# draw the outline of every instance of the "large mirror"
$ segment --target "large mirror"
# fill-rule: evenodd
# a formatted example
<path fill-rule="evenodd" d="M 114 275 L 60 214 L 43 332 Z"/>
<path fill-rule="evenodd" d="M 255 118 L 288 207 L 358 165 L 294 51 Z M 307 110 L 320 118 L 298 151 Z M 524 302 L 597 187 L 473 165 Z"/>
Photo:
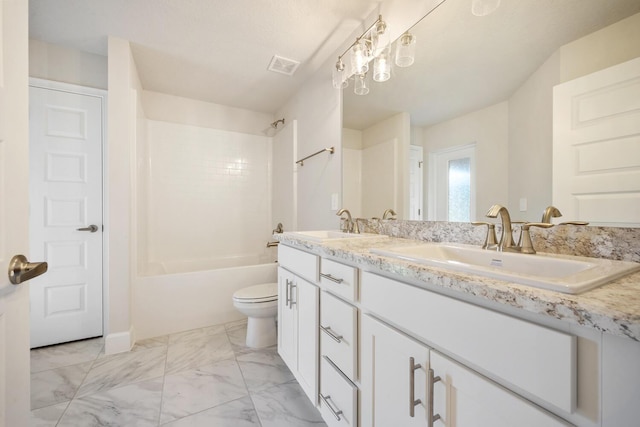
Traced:
<path fill-rule="evenodd" d="M 448 220 L 455 221 L 482 220 L 487 209 L 494 203 L 506 204 L 515 220 L 540 221 L 543 209 L 552 203 L 553 87 L 640 56 L 640 1 L 633 0 L 502 0 L 500 7 L 488 16 L 478 17 L 471 13 L 471 0 L 446 0 L 409 30 L 416 38 L 415 63 L 409 68 L 394 67 L 391 79 L 383 83 L 374 82 L 367 76 L 370 92 L 364 96 L 354 95 L 353 79 L 343 91 L 343 202 L 358 217 L 381 217 L 386 208 L 394 208 L 399 219 Z M 563 220 L 579 219 L 564 215 Z"/>

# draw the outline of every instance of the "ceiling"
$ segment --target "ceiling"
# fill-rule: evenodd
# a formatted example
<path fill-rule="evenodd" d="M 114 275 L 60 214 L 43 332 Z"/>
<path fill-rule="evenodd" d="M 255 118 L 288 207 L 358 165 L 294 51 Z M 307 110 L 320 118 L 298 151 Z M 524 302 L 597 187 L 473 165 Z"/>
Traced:
<path fill-rule="evenodd" d="M 272 114 L 287 101 L 349 37 L 377 7 L 379 2 L 368 0 L 41 0 L 29 0 L 30 38 L 107 56 L 107 35 L 129 40 L 142 84 L 144 89 Z M 274 54 L 301 62 L 295 74 L 291 76 L 266 71 Z"/>
<path fill-rule="evenodd" d="M 381 120 L 403 111 L 410 112 L 412 125 L 427 126 L 506 100 L 561 46 L 629 16 L 640 12 L 640 0 L 503 0 L 496 12 L 484 17 L 475 17 L 470 12 L 471 0 L 447 0 L 411 30 L 417 37 L 415 64 L 408 68 L 393 68 L 391 80 L 383 83 L 370 82 L 370 93 L 364 97 L 353 94 L 353 81 L 344 92 L 344 126 L 353 129 L 364 129 Z"/>

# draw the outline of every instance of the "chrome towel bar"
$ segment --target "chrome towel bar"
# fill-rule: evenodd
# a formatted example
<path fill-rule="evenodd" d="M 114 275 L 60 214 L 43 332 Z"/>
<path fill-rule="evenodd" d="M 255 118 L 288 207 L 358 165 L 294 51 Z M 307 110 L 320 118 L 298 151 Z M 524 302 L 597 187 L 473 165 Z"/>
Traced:
<path fill-rule="evenodd" d="M 331 155 L 332 154 L 333 154 L 335 150 L 334 147 L 329 147 L 321 150 L 306 157 L 295 162 L 297 165 L 299 162 L 300 166 L 303 166 L 304 164 L 303 162 L 308 159 L 313 157 L 326 151 L 329 151 Z"/>

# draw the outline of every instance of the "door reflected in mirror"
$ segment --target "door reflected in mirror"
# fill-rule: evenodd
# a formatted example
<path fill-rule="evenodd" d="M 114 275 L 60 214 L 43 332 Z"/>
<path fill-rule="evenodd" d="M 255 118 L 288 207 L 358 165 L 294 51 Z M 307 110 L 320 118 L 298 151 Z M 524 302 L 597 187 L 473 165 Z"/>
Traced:
<path fill-rule="evenodd" d="M 343 91 L 343 149 L 344 153 L 343 202 L 363 217 L 380 217 L 385 209 L 393 208 L 401 219 L 418 219 L 418 210 L 425 220 L 451 220 L 468 217 L 449 213 L 449 205 L 460 199 L 453 188 L 432 174 L 433 159 L 446 150 L 475 143 L 475 160 L 470 165 L 471 182 L 465 189 L 470 199 L 469 220 L 481 220 L 489 206 L 499 203 L 508 207 L 515 220 L 538 221 L 544 208 L 552 204 L 567 212 L 574 212 L 575 201 L 553 201 L 553 87 L 640 56 L 640 3 L 636 0 L 569 0 L 561 2 L 550 0 L 527 0 L 504 2 L 490 15 L 481 17 L 472 15 L 469 0 L 447 0 L 438 9 L 409 30 L 415 37 L 415 63 L 409 68 L 394 67 L 391 80 L 381 83 L 369 81 L 369 95 L 356 97 L 351 90 Z M 419 203 L 415 195 L 417 181 L 411 166 L 415 156 L 410 146 L 423 148 L 423 201 Z M 434 202 L 442 195 L 435 190 L 443 185 L 448 190 L 443 203 Z M 577 215 L 560 219 L 599 222 Z M 613 220 L 604 225 L 629 225 L 628 221 Z M 629 202 L 632 209 L 640 203 L 639 196 Z M 640 172 L 640 164 L 629 167 Z"/>

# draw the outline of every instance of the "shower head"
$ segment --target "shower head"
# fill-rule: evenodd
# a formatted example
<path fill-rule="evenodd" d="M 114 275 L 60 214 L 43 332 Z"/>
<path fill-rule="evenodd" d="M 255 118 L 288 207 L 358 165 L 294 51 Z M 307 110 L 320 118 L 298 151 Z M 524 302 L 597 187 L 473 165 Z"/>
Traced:
<path fill-rule="evenodd" d="M 285 124 L 285 119 L 283 118 L 278 120 L 277 120 L 272 123 L 271 122 L 271 127 L 275 129 L 277 129 L 279 124 Z"/>

